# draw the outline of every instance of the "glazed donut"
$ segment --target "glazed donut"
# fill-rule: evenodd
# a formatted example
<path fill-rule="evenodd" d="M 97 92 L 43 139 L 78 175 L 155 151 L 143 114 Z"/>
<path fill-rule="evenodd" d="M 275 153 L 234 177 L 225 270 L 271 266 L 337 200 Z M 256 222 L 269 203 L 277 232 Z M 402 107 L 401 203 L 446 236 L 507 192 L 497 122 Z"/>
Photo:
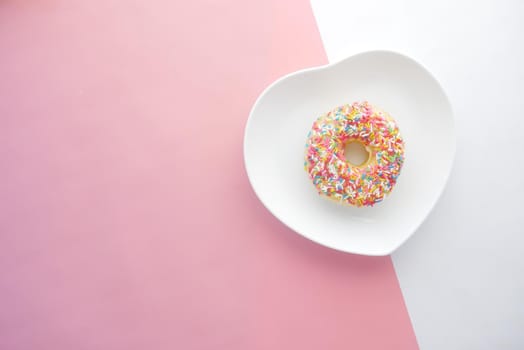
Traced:
<path fill-rule="evenodd" d="M 338 202 L 359 207 L 364 206 L 372 206 L 381 201 L 390 193 L 396 183 L 404 161 L 404 142 L 396 122 L 385 112 L 374 107 L 366 101 L 341 106 L 319 117 L 313 124 L 307 138 L 304 167 L 317 190 L 320 194 Z M 351 142 L 360 142 L 365 148 L 368 153 L 368 158 L 363 164 L 355 165 L 345 159 L 345 147 Z"/>

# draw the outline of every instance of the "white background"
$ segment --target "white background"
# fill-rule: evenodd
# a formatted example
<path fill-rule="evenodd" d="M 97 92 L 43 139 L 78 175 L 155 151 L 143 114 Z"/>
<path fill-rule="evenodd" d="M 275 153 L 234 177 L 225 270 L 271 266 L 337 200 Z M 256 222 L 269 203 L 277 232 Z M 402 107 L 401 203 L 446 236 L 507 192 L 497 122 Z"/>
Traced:
<path fill-rule="evenodd" d="M 421 349 L 524 349 L 524 207 L 521 203 L 524 193 L 524 2 L 516 0 L 488 1 L 354 1 L 312 0 L 312 6 L 329 60 L 333 62 L 358 52 L 373 49 L 389 49 L 409 55 L 427 67 L 443 85 L 453 105 L 458 136 L 456 159 L 447 188 L 434 210 L 414 236 L 393 255 L 394 264 Z"/>

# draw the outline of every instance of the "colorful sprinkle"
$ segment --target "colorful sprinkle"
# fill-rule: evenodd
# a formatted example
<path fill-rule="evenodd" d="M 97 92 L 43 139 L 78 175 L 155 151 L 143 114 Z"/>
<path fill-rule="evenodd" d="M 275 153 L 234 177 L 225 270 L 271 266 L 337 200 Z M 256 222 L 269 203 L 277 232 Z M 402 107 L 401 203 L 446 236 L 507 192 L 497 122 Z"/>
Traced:
<path fill-rule="evenodd" d="M 304 167 L 319 193 L 331 199 L 354 206 L 372 206 L 381 201 L 390 193 L 396 182 L 404 161 L 404 142 L 395 121 L 386 113 L 374 107 L 365 101 L 341 106 L 321 116 L 314 122 L 306 143 L 306 150 Z M 365 145 L 370 153 L 370 161 L 363 166 L 355 166 L 345 160 L 344 149 L 346 144 L 351 141 L 358 141 Z"/>

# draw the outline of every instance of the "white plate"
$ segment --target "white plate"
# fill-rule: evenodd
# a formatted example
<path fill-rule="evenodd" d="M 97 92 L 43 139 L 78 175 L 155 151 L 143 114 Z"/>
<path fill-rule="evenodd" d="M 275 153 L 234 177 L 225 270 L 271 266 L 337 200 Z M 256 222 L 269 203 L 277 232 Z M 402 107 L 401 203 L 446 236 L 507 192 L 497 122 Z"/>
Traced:
<path fill-rule="evenodd" d="M 253 189 L 267 209 L 281 221 L 296 232 L 320 244 L 342 251 L 366 255 L 386 255 L 391 253 L 413 234 L 429 213 L 440 196 L 450 172 L 455 152 L 455 136 L 453 115 L 449 101 L 440 85 L 426 69 L 409 57 L 388 51 L 373 51 L 355 55 L 335 64 L 303 70 L 283 77 L 267 88 L 258 99 L 251 111 L 245 132 L 244 147 L 245 166 Z M 405 162 L 396 186 L 384 201 L 372 207 L 359 208 L 343 206 L 319 196 L 303 168 L 304 150 L 307 133 L 318 116 L 340 105 L 362 100 L 366 100 L 390 113 L 398 123 L 406 145 Z"/>

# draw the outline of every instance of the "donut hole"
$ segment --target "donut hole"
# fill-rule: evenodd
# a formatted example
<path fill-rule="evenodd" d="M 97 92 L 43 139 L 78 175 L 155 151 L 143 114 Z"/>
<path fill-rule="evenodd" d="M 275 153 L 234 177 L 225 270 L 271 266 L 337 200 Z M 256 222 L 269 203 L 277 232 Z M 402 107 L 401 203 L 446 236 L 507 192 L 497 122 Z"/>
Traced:
<path fill-rule="evenodd" d="M 344 153 L 345 158 L 351 165 L 356 166 L 360 166 L 365 164 L 369 160 L 370 154 L 365 145 L 361 142 L 356 140 L 352 140 L 345 144 Z"/>

